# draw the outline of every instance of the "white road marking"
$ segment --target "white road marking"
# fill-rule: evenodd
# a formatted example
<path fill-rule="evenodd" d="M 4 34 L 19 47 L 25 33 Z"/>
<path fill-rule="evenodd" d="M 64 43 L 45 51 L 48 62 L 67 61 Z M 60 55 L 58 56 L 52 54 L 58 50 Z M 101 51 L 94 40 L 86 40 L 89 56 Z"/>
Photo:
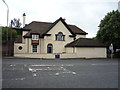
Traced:
<path fill-rule="evenodd" d="M 109 63 L 105 63 L 101 64 L 103 63 L 95 64 L 94 63 L 90 65 L 117 65 L 119 64 Z"/>
<path fill-rule="evenodd" d="M 11 80 L 24 80 L 26 78 L 22 77 L 24 78 L 17 78 Z"/>
<path fill-rule="evenodd" d="M 56 71 L 51 73 L 54 73 L 52 74 L 48 74 L 51 75 L 56 75 L 57 76 L 61 74 L 63 75 L 64 74 L 71 74 L 75 75 L 76 73 L 77 72 L 69 71 L 71 70 L 65 68 L 64 66 L 73 66 L 73 64 L 67 64 L 63 65 L 65 64 L 57 65 L 53 65 L 45 64 L 47 65 L 44 64 L 42 65 L 29 65 L 28 70 L 33 73 L 34 78 L 35 77 L 38 75 L 36 73 L 40 71 Z M 39 74 L 40 74 L 40 73 L 39 72 Z"/>
<path fill-rule="evenodd" d="M 90 64 L 93 65 L 97 65 L 95 64 Z"/>
<path fill-rule="evenodd" d="M 33 73 L 33 77 L 36 77 L 38 75 L 35 73 Z"/>
<path fill-rule="evenodd" d="M 30 72 L 31 71 L 32 72 L 36 72 L 36 69 L 28 68 Z"/>
<path fill-rule="evenodd" d="M 45 67 L 54 66 L 73 66 L 73 64 L 68 64 L 56 65 L 44 64 L 40 65 L 42 64 L 38 65 L 29 65 L 32 66 L 36 66 L 34 67 L 39 66 L 47 66 Z"/>
<path fill-rule="evenodd" d="M 59 73 L 55 73 L 55 75 L 59 75 Z"/>
<path fill-rule="evenodd" d="M 75 72 L 71 72 L 75 75 L 77 73 Z"/>
<path fill-rule="evenodd" d="M 9 66 L 17 66 L 13 64 L 12 64 Z"/>

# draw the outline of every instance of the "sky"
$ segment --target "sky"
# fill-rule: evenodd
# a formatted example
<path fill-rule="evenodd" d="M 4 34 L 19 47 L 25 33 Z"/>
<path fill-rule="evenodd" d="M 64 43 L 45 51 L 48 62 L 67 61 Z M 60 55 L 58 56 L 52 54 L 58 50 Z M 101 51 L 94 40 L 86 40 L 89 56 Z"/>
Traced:
<path fill-rule="evenodd" d="M 99 31 L 99 27 L 100 22 L 108 12 L 110 12 L 113 10 L 117 10 L 118 8 L 118 3 L 120 0 L 5 0 L 5 1 L 9 7 L 9 22 L 15 18 L 20 19 L 21 23 L 23 23 L 23 16 L 22 18 L 23 13 L 26 13 L 26 24 L 28 24 L 33 21 L 51 22 L 53 22 L 60 18 L 61 17 L 66 19 L 66 23 L 69 24 L 75 25 L 77 26 L 88 33 L 87 38 L 91 38 L 96 36 L 98 29 Z M 2 0 L 0 0 L 0 13 L 1 11 L 0 18 L 0 26 L 6 26 L 7 24 L 7 8 L 5 4 L 4 4 Z"/>

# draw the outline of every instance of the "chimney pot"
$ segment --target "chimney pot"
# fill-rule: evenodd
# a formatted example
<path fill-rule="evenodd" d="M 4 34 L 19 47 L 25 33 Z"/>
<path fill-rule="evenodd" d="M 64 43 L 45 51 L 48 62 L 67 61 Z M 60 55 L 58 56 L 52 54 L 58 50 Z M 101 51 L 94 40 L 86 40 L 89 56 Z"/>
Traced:
<path fill-rule="evenodd" d="M 25 12 L 24 14 L 23 12 L 23 16 L 26 16 Z"/>

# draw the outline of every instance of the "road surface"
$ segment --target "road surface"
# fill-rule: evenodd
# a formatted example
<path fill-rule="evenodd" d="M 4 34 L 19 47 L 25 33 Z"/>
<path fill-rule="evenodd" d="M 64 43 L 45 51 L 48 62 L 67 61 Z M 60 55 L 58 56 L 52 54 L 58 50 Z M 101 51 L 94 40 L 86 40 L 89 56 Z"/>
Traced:
<path fill-rule="evenodd" d="M 3 88 L 118 88 L 118 60 L 102 59 L 88 59 L 64 60 L 50 60 L 32 59 L 13 59 L 5 58 L 7 59 L 3 59 L 2 69 L 3 77 L 3 84 L 2 82 Z"/>

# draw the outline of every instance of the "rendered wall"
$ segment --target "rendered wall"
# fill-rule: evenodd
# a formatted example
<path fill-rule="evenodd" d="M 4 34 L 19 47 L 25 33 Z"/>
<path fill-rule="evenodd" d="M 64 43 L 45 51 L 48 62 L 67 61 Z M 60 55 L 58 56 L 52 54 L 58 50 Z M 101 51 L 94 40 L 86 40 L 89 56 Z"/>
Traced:
<path fill-rule="evenodd" d="M 26 45 L 21 43 L 22 44 L 18 43 L 15 43 L 14 46 L 14 54 L 27 53 L 27 49 Z M 21 45 L 22 49 L 20 50 L 19 48 Z"/>
<path fill-rule="evenodd" d="M 53 44 L 53 53 L 63 53 L 67 52 L 65 51 L 65 47 L 64 47 L 66 44 L 71 42 L 72 40 L 73 42 L 73 38 L 69 37 L 69 35 L 71 35 L 70 31 L 67 29 L 61 21 L 60 21 L 46 34 L 51 34 L 51 36 L 45 36 L 44 39 L 44 53 L 47 53 L 47 46 L 49 43 Z M 62 32 L 65 36 L 65 41 L 56 41 L 55 39 L 55 35 L 59 33 L 57 32 Z"/>
<path fill-rule="evenodd" d="M 32 54 L 17 54 L 13 55 L 16 57 L 23 58 L 42 58 L 40 59 L 44 58 L 47 59 L 45 58 L 50 59 L 54 59 L 55 57 L 55 55 L 53 54 L 36 54 L 38 53 L 34 54 L 30 53 Z"/>
<path fill-rule="evenodd" d="M 99 48 L 95 47 L 97 48 L 93 47 L 89 47 L 91 48 L 76 48 L 76 52 L 77 56 L 78 56 L 82 58 L 106 58 L 106 48 L 101 48 L 97 47 Z"/>
<path fill-rule="evenodd" d="M 47 59 L 55 59 L 55 54 L 16 54 L 13 56 L 21 58 L 34 58 Z M 76 54 L 60 54 L 60 59 L 67 59 L 72 58 L 76 58 Z"/>
<path fill-rule="evenodd" d="M 71 53 L 75 53 L 75 48 L 70 47 L 66 47 L 68 48 L 64 48 L 66 49 L 66 53 L 71 54 Z"/>
<path fill-rule="evenodd" d="M 29 32 L 30 31 L 24 31 L 23 30 L 22 35 L 23 36 Z M 22 44 L 23 43 L 25 43 L 25 38 L 22 37 Z"/>
<path fill-rule="evenodd" d="M 86 35 L 78 35 L 77 33 L 76 38 L 76 39 L 81 38 L 86 38 Z"/>

